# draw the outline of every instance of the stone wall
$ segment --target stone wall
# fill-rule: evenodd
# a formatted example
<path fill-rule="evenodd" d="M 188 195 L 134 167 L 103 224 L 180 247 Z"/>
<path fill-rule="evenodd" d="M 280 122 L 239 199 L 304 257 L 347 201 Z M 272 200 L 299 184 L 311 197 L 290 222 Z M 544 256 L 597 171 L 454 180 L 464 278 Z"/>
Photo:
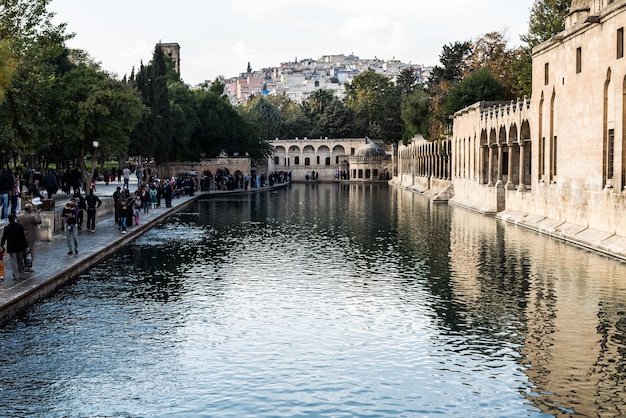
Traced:
<path fill-rule="evenodd" d="M 197 162 L 173 162 L 157 166 L 157 172 L 161 178 L 166 178 L 177 177 L 183 173 L 194 171 L 201 175 L 207 171 L 215 174 L 217 170 L 227 168 L 232 175 L 238 171 L 245 175 L 252 173 L 253 168 L 249 157 L 220 157 L 209 159 L 203 159 Z M 266 172 L 264 167 L 260 168 L 254 167 L 256 174 L 262 174 Z"/>

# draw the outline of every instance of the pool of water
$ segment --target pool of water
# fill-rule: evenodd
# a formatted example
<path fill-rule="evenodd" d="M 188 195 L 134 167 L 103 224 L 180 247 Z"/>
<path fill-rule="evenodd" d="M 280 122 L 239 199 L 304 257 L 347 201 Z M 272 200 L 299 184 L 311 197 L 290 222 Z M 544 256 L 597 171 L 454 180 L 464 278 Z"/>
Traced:
<path fill-rule="evenodd" d="M 625 398 L 626 266 L 620 262 L 457 208 L 434 204 L 420 196 L 388 186 L 330 185 L 294 185 L 286 190 L 203 200 L 187 207 L 16 320 L 0 330 L 0 416 L 137 417 L 279 417 L 284 416 L 375 417 L 387 416 L 532 417 L 568 415 L 615 416 L 624 412 Z"/>

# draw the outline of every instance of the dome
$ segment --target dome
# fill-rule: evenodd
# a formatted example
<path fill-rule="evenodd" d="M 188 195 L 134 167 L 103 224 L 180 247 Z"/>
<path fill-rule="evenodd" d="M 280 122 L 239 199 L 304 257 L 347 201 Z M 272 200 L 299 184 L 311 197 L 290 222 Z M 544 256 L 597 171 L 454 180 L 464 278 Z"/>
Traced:
<path fill-rule="evenodd" d="M 377 144 L 368 140 L 365 145 L 361 146 L 356 152 L 356 156 L 364 156 L 368 157 L 377 156 L 385 156 L 386 154 L 385 150 Z"/>

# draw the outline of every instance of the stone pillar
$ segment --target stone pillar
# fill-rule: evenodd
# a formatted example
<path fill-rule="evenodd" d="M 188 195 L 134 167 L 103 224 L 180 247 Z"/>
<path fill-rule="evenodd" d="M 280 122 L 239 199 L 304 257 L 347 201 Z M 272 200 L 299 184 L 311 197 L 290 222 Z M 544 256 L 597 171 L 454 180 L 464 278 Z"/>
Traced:
<path fill-rule="evenodd" d="M 489 145 L 488 146 L 488 181 L 487 185 L 488 187 L 492 187 L 494 186 L 493 177 L 493 146 Z"/>
<path fill-rule="evenodd" d="M 520 140 L 519 144 L 520 150 L 520 154 L 519 163 L 520 167 L 519 178 L 519 184 L 517 190 L 521 192 L 526 192 L 527 190 L 525 184 L 525 155 L 524 144 L 523 140 Z"/>
<path fill-rule="evenodd" d="M 498 147 L 497 172 L 497 177 L 496 186 L 501 186 L 503 183 L 502 179 L 503 179 L 502 171 L 503 161 L 502 163 L 503 155 L 503 147 L 500 143 L 496 146 Z"/>

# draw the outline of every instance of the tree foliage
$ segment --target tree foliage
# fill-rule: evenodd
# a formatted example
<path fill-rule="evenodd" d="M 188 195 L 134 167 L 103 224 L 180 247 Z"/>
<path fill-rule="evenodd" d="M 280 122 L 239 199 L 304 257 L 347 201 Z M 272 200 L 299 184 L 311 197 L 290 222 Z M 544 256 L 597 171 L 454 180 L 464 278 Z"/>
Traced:
<path fill-rule="evenodd" d="M 484 101 L 495 101 L 504 99 L 503 93 L 504 89 L 502 85 L 490 72 L 487 68 L 482 68 L 475 71 L 451 89 L 445 104 L 444 110 L 447 115 L 451 115 L 460 110 L 477 102 Z"/>
<path fill-rule="evenodd" d="M 430 108 L 431 97 L 424 88 L 418 88 L 403 98 L 401 108 L 401 116 L 406 128 L 403 137 L 403 142 L 406 143 L 417 134 L 422 134 L 426 139 L 429 134 L 429 127 L 431 119 Z"/>
<path fill-rule="evenodd" d="M 134 83 L 141 93 L 143 102 L 149 109 L 148 113 L 134 131 L 130 151 L 131 155 L 140 155 L 153 157 L 158 162 L 168 162 L 173 144 L 173 131 L 168 84 L 168 69 L 163 51 L 157 43 L 154 50 L 152 60 L 147 66 L 141 65 L 140 69 L 135 78 Z"/>
<path fill-rule="evenodd" d="M 400 115 L 400 95 L 397 87 L 390 78 L 377 73 L 371 68 L 354 77 L 351 83 L 346 84 L 346 106 L 354 112 L 354 126 L 356 135 L 362 137 L 380 138 L 389 143 L 397 141 L 401 138 L 404 128 Z"/>
<path fill-rule="evenodd" d="M 502 94 L 506 99 L 514 99 L 515 95 L 514 74 L 512 65 L 516 56 L 516 50 L 509 48 L 506 31 L 500 31 L 487 33 L 482 36 L 477 38 L 472 44 L 473 45 L 472 52 L 468 58 L 467 75 L 481 69 L 487 69 L 490 74 L 499 82 L 503 89 Z"/>
<path fill-rule="evenodd" d="M 571 0 L 536 0 L 531 9 L 530 13 L 528 33 L 520 37 L 528 46 L 531 49 L 564 30 L 564 20 L 570 10 Z"/>
<path fill-rule="evenodd" d="M 0 40 L 0 105 L 4 101 L 5 91 L 10 86 L 11 80 L 17 66 L 17 64 L 12 52 L 6 40 Z"/>
<path fill-rule="evenodd" d="M 130 130 L 142 119 L 142 105 L 137 93 L 121 82 L 113 79 L 103 72 L 96 68 L 81 64 L 77 66 L 62 77 L 60 81 L 61 99 L 62 106 L 58 112 L 58 121 L 63 128 L 62 147 L 73 155 L 79 156 L 78 163 L 82 170 L 83 174 L 87 174 L 84 157 L 89 154 L 93 156 L 97 152 L 107 155 L 114 155 L 125 152 L 128 146 Z M 98 142 L 98 147 L 94 148 L 93 141 Z M 85 180 L 90 180 L 87 175 Z"/>

